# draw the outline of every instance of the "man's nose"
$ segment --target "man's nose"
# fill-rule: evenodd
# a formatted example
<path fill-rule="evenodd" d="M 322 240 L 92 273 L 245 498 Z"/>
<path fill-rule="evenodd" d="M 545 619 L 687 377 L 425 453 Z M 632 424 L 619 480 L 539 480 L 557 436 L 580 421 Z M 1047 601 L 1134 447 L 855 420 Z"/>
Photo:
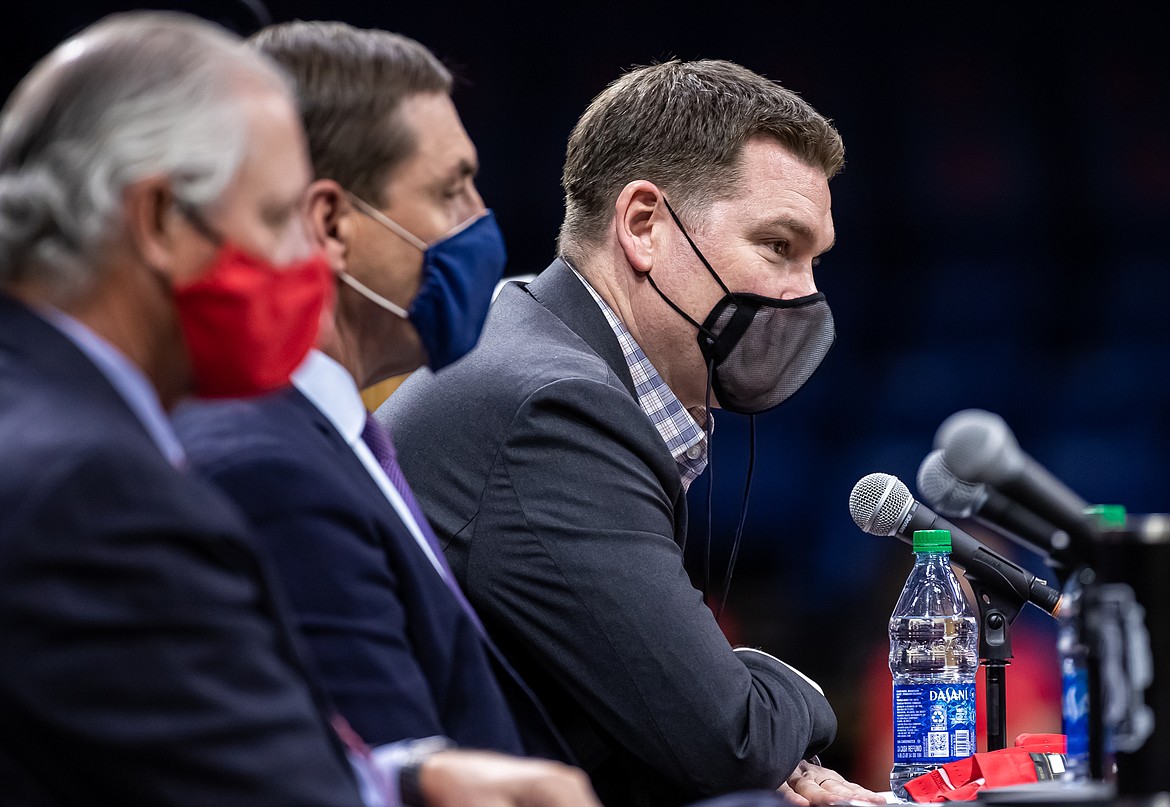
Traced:
<path fill-rule="evenodd" d="M 471 218 L 480 215 L 486 210 L 486 206 L 476 186 L 472 184 L 467 195 L 467 208 L 463 213 L 463 220 Z"/>
<path fill-rule="evenodd" d="M 815 281 L 812 262 L 810 261 L 794 269 L 790 285 L 781 296 L 781 299 L 794 299 L 814 294 L 818 291 Z"/>

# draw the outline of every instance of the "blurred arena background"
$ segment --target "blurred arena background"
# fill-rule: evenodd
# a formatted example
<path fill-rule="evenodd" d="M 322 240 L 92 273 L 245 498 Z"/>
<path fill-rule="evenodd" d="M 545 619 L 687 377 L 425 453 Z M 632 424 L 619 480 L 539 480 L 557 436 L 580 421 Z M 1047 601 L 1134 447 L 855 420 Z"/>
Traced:
<path fill-rule="evenodd" d="M 824 760 L 861 783 L 877 787 L 889 766 L 888 671 L 884 670 L 886 620 L 912 560 L 907 546 L 859 532 L 847 512 L 852 483 L 872 470 L 895 474 L 910 486 L 940 421 L 959 408 L 982 407 L 1003 415 L 1026 450 L 1089 501 L 1125 504 L 1133 512 L 1170 511 L 1170 55 L 1155 4 L 664 3 L 505 4 L 464 2 L 382 3 L 339 0 L 195 2 L 158 5 L 198 13 L 247 34 L 266 21 L 333 19 L 400 32 L 424 42 L 462 78 L 455 99 L 481 157 L 480 191 L 499 217 L 510 251 L 509 275 L 536 273 L 551 260 L 561 213 L 559 174 L 567 133 L 592 96 L 626 67 L 671 58 L 730 58 L 796 90 L 837 123 L 847 146 L 847 169 L 832 183 L 838 246 L 822 261 L 818 280 L 837 317 L 838 342 L 813 380 L 793 400 L 758 420 L 757 460 L 746 529 L 724 625 L 732 640 L 771 649 L 820 680 L 840 713 L 841 735 Z M 1053 625 L 1033 608 L 1015 623 L 1016 665 L 1009 670 L 1009 732 L 1059 730 Z M 4 95 L 34 61 L 74 30 L 129 4 L 74 1 L 10 7 L 1 36 Z M 719 589 L 738 513 L 748 456 L 746 419 L 722 414 L 714 439 L 713 583 Z M 690 553 L 705 541 L 706 482 L 692 487 Z M 998 543 L 1001 550 L 1040 573 L 1037 560 Z"/>

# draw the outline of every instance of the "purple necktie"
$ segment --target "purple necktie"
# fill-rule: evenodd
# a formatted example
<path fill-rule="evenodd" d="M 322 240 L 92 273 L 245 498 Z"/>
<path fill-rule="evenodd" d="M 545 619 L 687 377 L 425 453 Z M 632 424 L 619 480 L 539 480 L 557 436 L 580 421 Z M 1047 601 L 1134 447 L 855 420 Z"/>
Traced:
<path fill-rule="evenodd" d="M 455 581 L 438 540 L 417 502 L 396 459 L 396 452 L 388 430 L 368 414 L 361 436 L 383 470 L 391 484 L 401 497 L 441 568 L 443 577 L 455 597 L 481 634 L 485 634 L 484 629 L 476 613 Z"/>

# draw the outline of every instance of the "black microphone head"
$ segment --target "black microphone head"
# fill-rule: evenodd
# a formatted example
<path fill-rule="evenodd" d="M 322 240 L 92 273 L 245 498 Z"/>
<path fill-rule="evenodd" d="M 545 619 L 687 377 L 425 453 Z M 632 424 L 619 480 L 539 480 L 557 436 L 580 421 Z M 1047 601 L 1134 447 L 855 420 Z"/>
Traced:
<path fill-rule="evenodd" d="M 864 477 L 855 484 L 849 499 L 850 514 L 859 528 L 870 534 L 882 536 L 894 536 L 914 502 L 909 490 L 897 477 L 884 473 L 873 473 Z"/>
<path fill-rule="evenodd" d="M 930 453 L 924 460 L 919 468 L 916 481 L 919 494 L 924 501 L 942 515 L 952 518 L 968 518 L 977 512 L 987 498 L 987 490 L 985 485 L 963 481 L 956 476 L 946 464 L 941 449 Z"/>
<path fill-rule="evenodd" d="M 961 411 L 950 416 L 940 425 L 935 438 L 935 448 L 942 451 L 943 462 L 961 480 L 974 483 L 982 482 L 994 485 L 1013 478 L 1023 469 L 1024 457 L 1014 435 L 1000 416 L 983 410 L 972 409 Z"/>

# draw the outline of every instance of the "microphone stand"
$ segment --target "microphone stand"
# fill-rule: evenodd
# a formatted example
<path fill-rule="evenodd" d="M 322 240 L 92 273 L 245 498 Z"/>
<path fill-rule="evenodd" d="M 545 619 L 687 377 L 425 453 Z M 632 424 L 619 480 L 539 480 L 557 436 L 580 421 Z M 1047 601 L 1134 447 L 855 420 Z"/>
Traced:
<path fill-rule="evenodd" d="M 1006 730 L 1006 669 L 1013 657 L 1011 640 L 1010 627 L 1026 603 L 1023 598 L 1002 593 L 1000 589 L 992 589 L 984 586 L 977 573 L 965 571 L 964 575 L 972 587 L 979 610 L 979 652 L 980 664 L 985 667 L 985 710 L 987 723 L 988 751 L 999 750 L 1007 746 Z"/>

